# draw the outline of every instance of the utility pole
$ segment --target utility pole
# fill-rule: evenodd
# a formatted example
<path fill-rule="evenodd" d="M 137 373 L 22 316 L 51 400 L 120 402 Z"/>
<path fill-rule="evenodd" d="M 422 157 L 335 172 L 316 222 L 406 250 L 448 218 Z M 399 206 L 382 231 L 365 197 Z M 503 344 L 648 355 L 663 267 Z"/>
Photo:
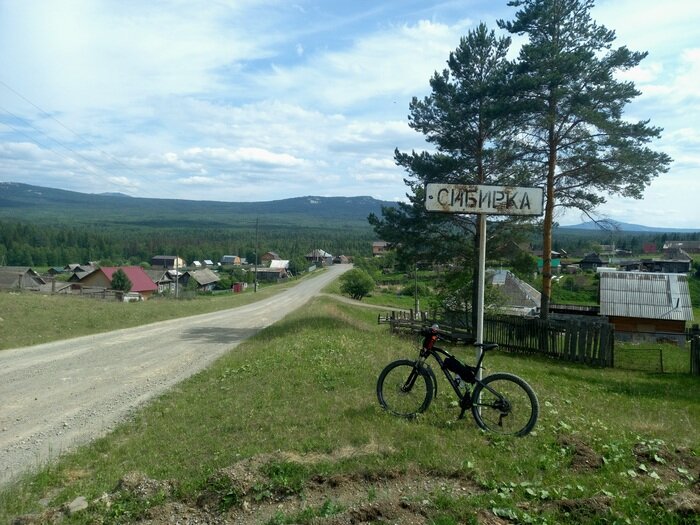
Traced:
<path fill-rule="evenodd" d="M 258 266 L 258 222 L 259 220 L 256 216 L 255 244 L 255 259 L 254 282 L 254 293 L 257 292 L 258 284 L 257 268 Z"/>

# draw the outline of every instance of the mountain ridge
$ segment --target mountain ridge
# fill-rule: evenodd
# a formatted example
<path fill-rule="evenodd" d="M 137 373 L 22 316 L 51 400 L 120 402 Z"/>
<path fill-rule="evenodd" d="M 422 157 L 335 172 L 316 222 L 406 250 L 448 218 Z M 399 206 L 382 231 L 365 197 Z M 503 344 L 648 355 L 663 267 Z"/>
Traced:
<path fill-rule="evenodd" d="M 626 232 L 673 233 L 689 233 L 700 232 L 700 228 L 681 228 L 653 227 L 613 220 L 601 221 L 607 227 L 602 227 L 592 221 L 581 223 L 574 225 L 561 225 L 557 227 L 561 230 L 574 230 L 597 231 L 603 231 L 607 230 L 613 232 L 617 231 Z"/>
<path fill-rule="evenodd" d="M 167 199 L 136 197 L 115 193 L 103 194 L 85 193 L 14 182 L 0 182 L 0 218 L 25 219 L 35 221 L 46 221 L 70 218 L 71 222 L 94 222 L 163 225 L 168 222 L 196 222 L 200 220 L 219 225 L 249 223 L 258 221 L 292 223 L 296 220 L 317 221 L 323 223 L 363 225 L 368 227 L 367 217 L 370 213 L 381 214 L 381 208 L 397 206 L 395 202 L 378 200 L 368 196 L 348 197 L 324 197 L 311 195 L 270 201 L 246 202 L 203 201 L 181 199 Z"/>

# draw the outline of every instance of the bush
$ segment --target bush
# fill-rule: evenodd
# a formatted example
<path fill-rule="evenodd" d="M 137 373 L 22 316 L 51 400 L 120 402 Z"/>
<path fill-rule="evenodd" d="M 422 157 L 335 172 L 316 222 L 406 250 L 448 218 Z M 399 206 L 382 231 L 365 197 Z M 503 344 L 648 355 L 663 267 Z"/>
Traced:
<path fill-rule="evenodd" d="M 360 300 L 374 289 L 375 285 L 375 280 L 364 270 L 359 268 L 355 268 L 348 271 L 340 277 L 341 289 L 341 293 L 349 295 L 352 299 Z"/>

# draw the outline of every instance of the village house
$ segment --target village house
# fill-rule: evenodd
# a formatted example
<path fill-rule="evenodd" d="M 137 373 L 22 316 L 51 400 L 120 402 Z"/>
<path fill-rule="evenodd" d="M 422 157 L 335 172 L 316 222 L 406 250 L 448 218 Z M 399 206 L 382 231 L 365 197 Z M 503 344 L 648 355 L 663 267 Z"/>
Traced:
<path fill-rule="evenodd" d="M 43 285 L 46 285 L 46 281 L 35 271 L 29 267 L 11 266 L 0 266 L 0 289 L 13 290 L 26 290 L 39 291 Z"/>
<path fill-rule="evenodd" d="M 241 265 L 242 261 L 240 257 L 236 255 L 225 255 L 221 257 L 220 262 L 223 265 Z"/>
<path fill-rule="evenodd" d="M 186 287 L 191 280 L 195 282 L 198 291 L 213 291 L 220 280 L 219 276 L 211 270 L 207 268 L 201 268 L 203 269 L 192 270 L 184 272 L 179 279 L 179 283 L 181 287 Z"/>
<path fill-rule="evenodd" d="M 377 257 L 384 255 L 388 251 L 390 246 L 388 242 L 380 240 L 372 242 L 372 256 Z"/>
<path fill-rule="evenodd" d="M 700 240 L 694 241 L 686 240 L 681 241 L 669 241 L 665 242 L 662 249 L 664 252 L 668 252 L 674 250 L 680 249 L 687 253 L 700 253 Z"/>
<path fill-rule="evenodd" d="M 289 278 L 289 274 L 286 268 L 280 267 L 259 267 L 257 270 L 257 277 L 259 281 L 270 282 L 283 282 Z"/>
<path fill-rule="evenodd" d="M 687 276 L 682 274 L 643 273 L 635 272 L 611 271 L 600 273 L 600 315 L 605 316 L 615 327 L 615 337 L 619 340 L 652 340 L 671 341 L 681 345 L 685 343 L 685 322 L 693 319 L 693 315 Z"/>
<path fill-rule="evenodd" d="M 117 270 L 122 270 L 132 284 L 130 292 L 139 294 L 144 300 L 152 296 L 158 289 L 158 287 L 141 266 L 124 266 L 122 267 L 103 267 L 85 276 L 79 280 L 80 286 L 85 287 L 111 289 L 111 285 L 114 274 Z"/>
<path fill-rule="evenodd" d="M 333 264 L 333 256 L 321 249 L 315 249 L 309 253 L 305 255 L 306 260 L 312 263 L 323 265 L 328 265 L 328 266 Z"/>
<path fill-rule="evenodd" d="M 260 257 L 260 260 L 261 264 L 265 264 L 269 266 L 271 261 L 280 260 L 281 260 L 281 258 L 277 253 L 272 251 L 268 251 Z"/>
<path fill-rule="evenodd" d="M 149 270 L 144 270 L 145 272 L 158 288 L 158 293 L 163 293 L 175 290 L 174 270 L 158 269 L 151 269 Z"/>
<path fill-rule="evenodd" d="M 579 262 L 579 266 L 582 270 L 587 271 L 596 271 L 598 267 L 605 266 L 604 262 L 598 254 L 598 253 L 593 252 L 585 255 L 583 259 Z"/>
<path fill-rule="evenodd" d="M 493 288 L 497 289 L 505 302 L 497 309 L 502 313 L 512 315 L 527 316 L 536 314 L 539 310 L 541 305 L 541 293 L 527 283 L 518 278 L 511 272 L 507 270 L 496 270 L 495 272 L 487 272 L 487 276 L 490 273 L 490 282 Z"/>
<path fill-rule="evenodd" d="M 151 258 L 151 265 L 153 269 L 157 267 L 166 269 L 185 268 L 186 266 L 186 261 L 181 258 L 177 256 L 163 255 L 159 255 Z"/>

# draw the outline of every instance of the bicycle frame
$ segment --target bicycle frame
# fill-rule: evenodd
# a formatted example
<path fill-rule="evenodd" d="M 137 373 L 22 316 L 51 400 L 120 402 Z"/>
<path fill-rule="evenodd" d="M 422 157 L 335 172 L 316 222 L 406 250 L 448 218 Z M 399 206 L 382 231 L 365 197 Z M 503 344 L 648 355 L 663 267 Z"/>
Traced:
<path fill-rule="evenodd" d="M 459 419 L 463 418 L 466 411 L 472 408 L 473 404 L 471 396 L 471 390 L 468 386 L 463 393 L 460 389 L 453 372 L 446 367 L 445 360 L 448 358 L 455 358 L 455 356 L 445 350 L 434 345 L 438 337 L 435 333 L 426 334 L 417 363 L 418 366 L 424 366 L 428 358 L 432 356 L 436 361 L 459 400 L 459 405 L 461 409 Z M 494 394 L 502 402 L 507 403 L 507 401 L 503 396 L 488 385 L 483 383 L 480 376 L 477 372 L 481 370 L 486 351 L 490 349 L 497 348 L 498 344 L 488 343 L 480 343 L 473 346 L 481 347 L 483 351 L 480 354 L 475 366 L 471 367 L 474 371 L 473 378 L 464 378 L 460 377 L 460 381 L 473 386 L 479 384 L 484 388 Z M 434 384 L 435 392 L 437 394 L 437 384 Z M 478 400 L 476 405 L 481 406 Z"/>

